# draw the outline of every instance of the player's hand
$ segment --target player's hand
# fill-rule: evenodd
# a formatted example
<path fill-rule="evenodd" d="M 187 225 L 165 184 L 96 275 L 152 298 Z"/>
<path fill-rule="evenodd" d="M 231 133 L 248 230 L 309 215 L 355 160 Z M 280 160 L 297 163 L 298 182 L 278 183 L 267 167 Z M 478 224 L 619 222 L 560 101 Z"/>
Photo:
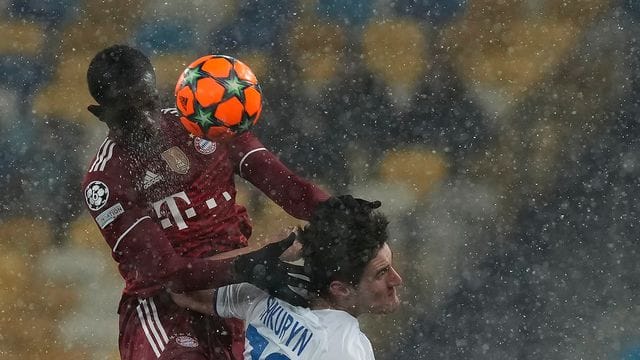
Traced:
<path fill-rule="evenodd" d="M 267 245 L 260 249 L 247 254 L 238 256 L 234 262 L 235 281 L 240 282 L 248 282 L 266 291 L 273 296 L 277 297 L 293 305 L 300 306 L 306 306 L 308 302 L 305 298 L 306 290 L 308 288 L 309 280 L 304 271 L 304 267 L 299 265 L 290 264 L 281 260 L 280 257 L 294 242 L 296 238 L 296 233 L 291 233 L 288 237 L 280 241 Z"/>

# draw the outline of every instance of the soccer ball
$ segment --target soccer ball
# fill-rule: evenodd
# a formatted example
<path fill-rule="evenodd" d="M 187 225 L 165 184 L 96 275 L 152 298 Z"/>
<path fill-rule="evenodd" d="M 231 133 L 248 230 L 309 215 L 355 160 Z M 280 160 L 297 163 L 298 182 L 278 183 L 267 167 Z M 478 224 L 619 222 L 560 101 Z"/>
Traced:
<path fill-rule="evenodd" d="M 262 96 L 261 89 L 254 74 L 250 68 L 240 61 L 231 57 L 222 55 L 209 55 L 200 58 L 189 65 L 178 79 L 175 90 L 176 103 L 182 125 L 193 135 L 210 140 L 218 140 L 247 131 L 258 121 L 262 107 Z"/>

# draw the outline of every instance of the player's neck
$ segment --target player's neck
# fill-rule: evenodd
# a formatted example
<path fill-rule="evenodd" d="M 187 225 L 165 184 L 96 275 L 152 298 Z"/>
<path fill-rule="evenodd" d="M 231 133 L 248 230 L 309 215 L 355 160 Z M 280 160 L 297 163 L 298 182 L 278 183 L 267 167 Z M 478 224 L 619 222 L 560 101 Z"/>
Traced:
<path fill-rule="evenodd" d="M 348 313 L 354 317 L 358 317 L 359 313 L 357 312 L 355 307 L 349 307 L 341 306 L 325 299 L 320 297 L 310 300 L 310 306 L 309 304 L 310 309 L 315 310 L 322 310 L 327 309 L 340 310 Z"/>

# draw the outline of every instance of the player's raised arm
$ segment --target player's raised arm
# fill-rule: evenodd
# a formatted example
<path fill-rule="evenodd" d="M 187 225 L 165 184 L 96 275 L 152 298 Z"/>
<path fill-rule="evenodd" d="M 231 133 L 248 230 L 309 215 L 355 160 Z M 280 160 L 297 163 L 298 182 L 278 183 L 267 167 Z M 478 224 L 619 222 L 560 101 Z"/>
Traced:
<path fill-rule="evenodd" d="M 319 187 L 294 173 L 289 169 L 250 132 L 246 132 L 233 139 L 231 143 L 231 159 L 235 166 L 238 174 L 249 181 L 291 215 L 299 219 L 308 220 L 318 204 L 328 199 L 330 195 Z"/>

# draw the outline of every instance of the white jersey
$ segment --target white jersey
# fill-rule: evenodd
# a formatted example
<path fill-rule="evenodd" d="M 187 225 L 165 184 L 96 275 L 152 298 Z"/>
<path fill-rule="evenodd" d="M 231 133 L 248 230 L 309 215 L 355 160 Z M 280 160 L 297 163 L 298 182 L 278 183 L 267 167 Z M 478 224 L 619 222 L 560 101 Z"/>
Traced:
<path fill-rule="evenodd" d="M 360 330 L 358 320 L 346 312 L 332 309 L 314 310 L 293 306 L 269 295 L 251 284 L 243 283 L 219 288 L 217 292 L 216 311 L 220 317 L 234 317 L 245 320 L 246 332 L 244 359 L 249 360 L 292 360 L 296 359 L 357 360 L 373 360 L 374 356 L 370 341 Z"/>

